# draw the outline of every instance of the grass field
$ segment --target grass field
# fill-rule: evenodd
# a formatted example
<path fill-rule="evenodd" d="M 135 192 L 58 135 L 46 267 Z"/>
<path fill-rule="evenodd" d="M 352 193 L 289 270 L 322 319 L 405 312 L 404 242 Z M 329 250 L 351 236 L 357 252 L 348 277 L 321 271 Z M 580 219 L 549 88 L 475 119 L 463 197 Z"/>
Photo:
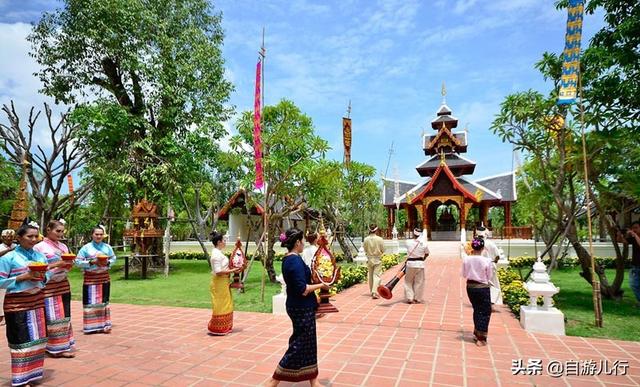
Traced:
<path fill-rule="evenodd" d="M 203 260 L 171 260 L 169 277 L 165 278 L 162 272 L 149 271 L 148 279 L 142 280 L 139 276 L 139 269 L 131 269 L 129 279 L 125 281 L 123 272 L 124 259 L 119 259 L 111 270 L 111 302 L 146 305 L 158 305 L 205 308 L 211 308 L 211 299 L 209 289 L 211 278 L 208 262 Z M 271 313 L 272 308 L 271 297 L 280 292 L 280 284 L 270 284 L 266 278 L 264 302 L 261 301 L 260 289 L 261 285 L 262 264 L 255 260 L 245 286 L 245 292 L 240 294 L 233 290 L 234 304 L 234 310 Z M 72 298 L 77 301 L 82 299 L 82 272 L 75 267 L 69 274 L 72 290 Z M 276 272 L 280 273 L 280 262 L 274 262 Z"/>
<path fill-rule="evenodd" d="M 595 319 L 593 309 L 592 287 L 579 275 L 579 269 L 573 269 L 561 269 L 551 272 L 551 278 L 553 283 L 560 288 L 560 293 L 556 297 L 556 307 L 565 313 L 566 323 L 566 335 L 589 337 L 596 337 L 636 341 L 640 340 L 640 308 L 636 308 L 636 303 L 633 293 L 628 285 L 628 271 L 623 285 L 624 295 L 620 301 L 603 299 L 603 328 L 596 328 L 594 324 Z M 612 282 L 615 270 L 607 270 L 607 278 Z"/>

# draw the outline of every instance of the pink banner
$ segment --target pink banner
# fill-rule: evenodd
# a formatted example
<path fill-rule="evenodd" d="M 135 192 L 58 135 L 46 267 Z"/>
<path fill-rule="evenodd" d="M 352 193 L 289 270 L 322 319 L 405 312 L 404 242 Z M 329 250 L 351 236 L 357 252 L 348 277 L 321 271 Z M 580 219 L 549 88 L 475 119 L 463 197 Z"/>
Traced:
<path fill-rule="evenodd" d="M 261 189 L 264 184 L 262 161 L 261 125 L 261 62 L 259 59 L 256 69 L 256 78 L 254 106 L 254 130 L 253 134 L 255 158 L 255 185 L 256 189 Z"/>

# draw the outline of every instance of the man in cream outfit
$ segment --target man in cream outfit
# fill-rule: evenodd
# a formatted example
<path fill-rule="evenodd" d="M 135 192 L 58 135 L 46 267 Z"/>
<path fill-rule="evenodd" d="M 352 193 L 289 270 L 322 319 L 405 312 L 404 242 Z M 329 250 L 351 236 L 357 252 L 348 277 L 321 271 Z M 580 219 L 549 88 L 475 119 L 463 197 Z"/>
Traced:
<path fill-rule="evenodd" d="M 426 238 L 424 238 L 422 230 L 416 228 L 414 231 L 414 239 L 407 241 L 407 256 L 405 280 L 405 290 L 406 302 L 410 304 L 423 302 L 422 298 L 424 289 L 424 262 L 429 254 L 429 250 L 426 243 Z"/>
<path fill-rule="evenodd" d="M 377 291 L 380 282 L 381 264 L 381 257 L 384 253 L 384 240 L 376 234 L 378 230 L 377 225 L 373 224 L 369 228 L 369 235 L 363 240 L 363 247 L 367 257 L 368 277 L 368 283 L 371 296 L 374 300 L 379 298 Z"/>

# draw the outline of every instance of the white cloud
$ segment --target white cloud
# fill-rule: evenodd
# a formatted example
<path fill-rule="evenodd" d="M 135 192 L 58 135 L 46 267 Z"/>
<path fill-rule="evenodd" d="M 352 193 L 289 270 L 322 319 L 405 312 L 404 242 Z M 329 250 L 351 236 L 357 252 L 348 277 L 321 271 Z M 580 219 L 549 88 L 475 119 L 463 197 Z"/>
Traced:
<path fill-rule="evenodd" d="M 0 47 L 0 58 L 4 58 L 0 62 L 0 104 L 8 105 L 13 101 L 18 115 L 21 119 L 21 124 L 25 130 L 30 108 L 35 106 L 34 113 L 42 109 L 34 135 L 34 143 L 39 144 L 46 148 L 50 147 L 43 102 L 49 103 L 54 113 L 53 117 L 54 123 L 59 116 L 59 113 L 67 109 L 63 106 L 55 105 L 52 99 L 39 93 L 39 90 L 42 86 L 38 78 L 32 74 L 37 71 L 39 67 L 37 63 L 29 54 L 31 48 L 30 43 L 25 39 L 31 30 L 31 26 L 25 23 L 0 23 L 0 34 L 3 38 Z M 6 123 L 6 116 L 3 111 L 0 115 L 0 120 Z"/>
<path fill-rule="evenodd" d="M 459 14 L 461 14 L 465 12 L 469 9 L 474 6 L 477 1 L 478 0 L 457 0 L 453 9 L 454 13 Z"/>
<path fill-rule="evenodd" d="M 327 13 L 331 11 L 331 7 L 327 5 L 310 2 L 306 0 L 296 0 L 291 3 L 291 6 L 294 11 L 309 14 L 323 14 Z"/>

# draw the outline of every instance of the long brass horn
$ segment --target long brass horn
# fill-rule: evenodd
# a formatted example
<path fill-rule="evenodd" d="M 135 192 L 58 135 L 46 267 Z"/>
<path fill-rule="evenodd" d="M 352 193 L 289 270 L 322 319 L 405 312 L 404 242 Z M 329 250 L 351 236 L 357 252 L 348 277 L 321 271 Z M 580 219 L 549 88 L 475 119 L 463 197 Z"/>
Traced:
<path fill-rule="evenodd" d="M 392 299 L 392 293 L 393 289 L 397 284 L 404 276 L 406 273 L 406 261 L 402 268 L 387 284 L 378 286 L 377 291 L 380 296 L 385 299 Z"/>

